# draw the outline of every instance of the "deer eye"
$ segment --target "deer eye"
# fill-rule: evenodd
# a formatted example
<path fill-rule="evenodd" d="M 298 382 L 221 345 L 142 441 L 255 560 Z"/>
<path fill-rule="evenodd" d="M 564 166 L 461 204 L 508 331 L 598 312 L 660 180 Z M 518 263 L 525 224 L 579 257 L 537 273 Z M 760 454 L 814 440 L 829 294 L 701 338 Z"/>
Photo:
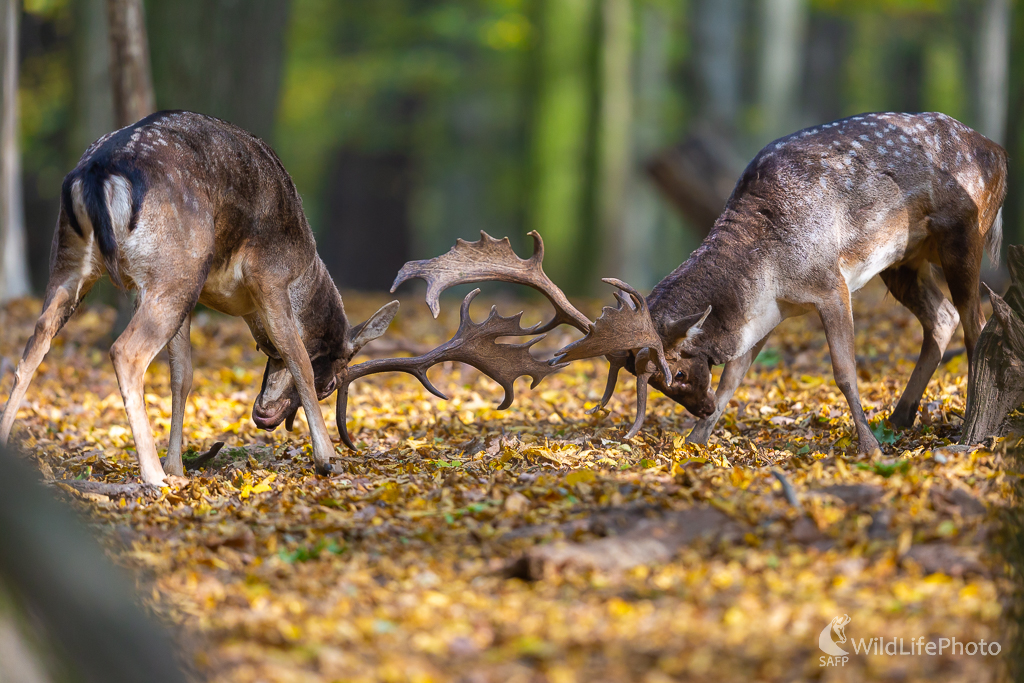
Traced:
<path fill-rule="evenodd" d="M 687 377 L 686 373 L 680 370 L 675 375 L 674 380 L 681 383 L 686 381 Z"/>

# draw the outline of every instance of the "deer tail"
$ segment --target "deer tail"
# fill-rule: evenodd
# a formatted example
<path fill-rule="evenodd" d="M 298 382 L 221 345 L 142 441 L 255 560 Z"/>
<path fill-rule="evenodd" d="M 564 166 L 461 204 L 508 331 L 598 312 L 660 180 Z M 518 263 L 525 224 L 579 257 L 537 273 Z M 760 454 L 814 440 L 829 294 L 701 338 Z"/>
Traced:
<path fill-rule="evenodd" d="M 141 188 L 124 174 L 112 172 L 96 163 L 74 171 L 65 178 L 62 188 L 62 206 L 74 231 L 84 239 L 88 239 L 90 233 L 94 235 L 111 281 L 120 289 L 125 289 L 119 267 L 119 247 L 116 234 L 125 234 L 134 227 L 141 202 Z"/>

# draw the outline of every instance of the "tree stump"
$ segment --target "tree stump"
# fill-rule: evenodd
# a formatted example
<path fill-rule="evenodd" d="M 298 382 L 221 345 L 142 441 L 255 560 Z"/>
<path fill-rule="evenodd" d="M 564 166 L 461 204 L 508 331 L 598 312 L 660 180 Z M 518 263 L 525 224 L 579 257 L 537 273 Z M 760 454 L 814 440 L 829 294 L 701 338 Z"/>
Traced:
<path fill-rule="evenodd" d="M 993 307 L 993 315 L 980 334 L 973 359 L 968 388 L 965 422 L 960 444 L 976 443 L 990 436 L 997 435 L 1005 419 L 1010 412 L 1024 404 L 1024 245 L 1010 245 L 1007 258 L 1011 284 L 1003 298 L 989 290 Z"/>

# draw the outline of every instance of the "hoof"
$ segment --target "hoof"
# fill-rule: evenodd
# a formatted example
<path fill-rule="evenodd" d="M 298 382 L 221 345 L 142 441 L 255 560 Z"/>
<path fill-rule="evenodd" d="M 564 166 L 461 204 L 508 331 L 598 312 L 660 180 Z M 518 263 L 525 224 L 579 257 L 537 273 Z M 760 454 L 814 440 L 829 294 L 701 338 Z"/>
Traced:
<path fill-rule="evenodd" d="M 329 463 L 315 463 L 315 469 L 316 473 L 321 476 L 327 476 L 331 475 L 334 471 L 333 466 Z"/>

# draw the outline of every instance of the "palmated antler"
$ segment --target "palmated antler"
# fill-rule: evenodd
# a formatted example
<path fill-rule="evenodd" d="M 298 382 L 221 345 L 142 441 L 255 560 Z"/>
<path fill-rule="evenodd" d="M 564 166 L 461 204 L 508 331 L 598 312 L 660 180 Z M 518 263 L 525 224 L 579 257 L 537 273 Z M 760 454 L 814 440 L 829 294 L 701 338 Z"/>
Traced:
<path fill-rule="evenodd" d="M 427 390 L 439 398 L 448 399 L 427 378 L 427 370 L 434 365 L 446 361 L 457 361 L 471 365 L 495 381 L 504 389 L 505 395 L 498 409 L 507 409 L 514 401 L 514 381 L 521 376 L 531 376 L 534 388 L 545 377 L 564 366 L 536 360 L 528 350 L 544 337 L 537 336 L 525 343 L 511 344 L 497 343 L 497 338 L 514 337 L 533 334 L 532 329 L 523 329 L 520 324 L 522 313 L 509 317 L 502 317 L 493 306 L 489 315 L 482 323 L 474 323 L 469 313 L 470 305 L 481 290 L 475 289 L 465 297 L 460 312 L 460 325 L 454 336 L 447 342 L 427 353 L 417 357 L 377 359 L 346 368 L 339 377 L 336 417 L 342 440 L 351 450 L 356 450 L 348 434 L 346 426 L 348 387 L 355 379 L 382 372 L 404 372 L 417 378 Z"/>
<path fill-rule="evenodd" d="M 401 269 L 392 286 L 392 292 L 405 281 L 418 277 L 427 281 L 426 301 L 435 319 L 439 312 L 439 294 L 448 288 L 460 284 L 488 281 L 501 281 L 530 286 L 539 291 L 550 301 L 556 312 L 553 318 L 546 323 L 529 328 L 522 334 L 538 334 L 546 332 L 564 323 L 586 333 L 590 327 L 590 320 L 576 309 L 543 271 L 544 243 L 537 231 L 529 232 L 534 241 L 534 254 L 528 259 L 522 259 L 513 251 L 508 238 L 495 239 L 482 230 L 480 241 L 468 242 L 460 238 L 449 252 L 432 259 L 407 262 Z"/>
<path fill-rule="evenodd" d="M 667 382 L 671 382 L 671 373 L 666 360 L 661 339 L 654 327 L 646 301 L 635 289 L 626 283 L 613 278 L 604 278 L 603 281 L 619 289 L 615 296 L 619 303 L 617 307 L 604 307 L 601 317 L 591 325 L 585 337 L 564 347 L 557 352 L 551 363 L 564 363 L 600 356 L 606 356 L 610 363 L 609 376 L 604 395 L 598 408 L 603 408 L 614 392 L 619 370 L 628 363 L 628 351 L 634 353 L 637 382 L 637 407 L 635 420 L 625 438 L 633 438 L 642 427 L 645 417 L 648 381 L 655 372 L 660 372 Z"/>

